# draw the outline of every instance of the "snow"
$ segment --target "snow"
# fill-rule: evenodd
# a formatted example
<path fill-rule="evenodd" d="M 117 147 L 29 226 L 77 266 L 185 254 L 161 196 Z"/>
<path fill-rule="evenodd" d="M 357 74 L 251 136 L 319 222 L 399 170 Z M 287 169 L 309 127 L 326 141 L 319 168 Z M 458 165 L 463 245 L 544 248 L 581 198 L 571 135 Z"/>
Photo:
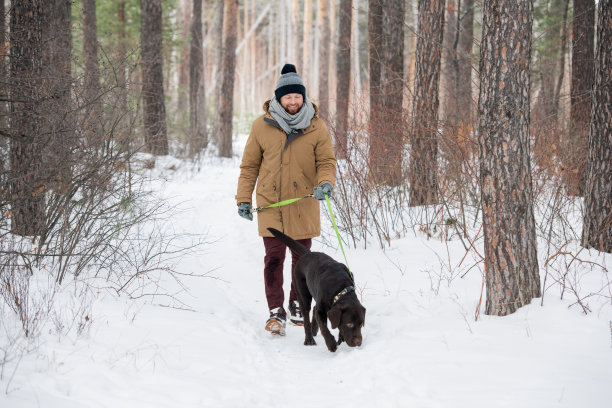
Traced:
<path fill-rule="evenodd" d="M 543 307 L 540 298 L 507 317 L 475 316 L 483 278 L 475 267 L 462 278 L 456 268 L 466 251 L 458 241 L 443 242 L 418 235 L 397 240 L 384 252 L 371 244 L 367 250 L 345 246 L 350 267 L 356 278 L 357 292 L 367 310 L 362 347 L 352 349 L 343 343 L 334 354 L 328 351 L 320 334 L 314 347 L 303 346 L 303 327 L 288 326 L 286 337 L 272 336 L 263 330 L 267 314 L 263 283 L 263 244 L 257 233 L 256 223 L 238 217 L 234 200 L 240 158 L 220 159 L 208 155 L 198 173 L 190 165 L 162 157 L 153 172 L 161 178 L 153 183 L 158 192 L 182 209 L 173 216 L 172 225 L 178 231 L 206 234 L 204 253 L 184 257 L 177 266 L 182 273 L 209 274 L 205 277 L 182 277 L 188 291 L 177 295 L 191 310 L 164 307 L 163 298 L 130 300 L 100 291 L 93 304 L 90 329 L 83 335 L 58 336 L 44 331 L 34 348 L 4 365 L 0 382 L 0 407 L 75 407 L 335 407 L 609 407 L 612 400 L 612 309 L 609 298 L 598 296 L 590 298 L 591 313 L 585 315 L 568 293 L 562 298 L 554 287 L 546 292 Z M 581 282 L 586 293 L 601 289 L 601 271 L 583 270 Z M 342 262 L 342 252 L 315 239 L 312 250 L 323 251 Z M 612 256 L 591 252 L 592 259 L 610 268 Z M 242 135 L 234 148 L 239 153 L 246 139 Z M 287 288 L 290 253 L 284 266 Z"/>

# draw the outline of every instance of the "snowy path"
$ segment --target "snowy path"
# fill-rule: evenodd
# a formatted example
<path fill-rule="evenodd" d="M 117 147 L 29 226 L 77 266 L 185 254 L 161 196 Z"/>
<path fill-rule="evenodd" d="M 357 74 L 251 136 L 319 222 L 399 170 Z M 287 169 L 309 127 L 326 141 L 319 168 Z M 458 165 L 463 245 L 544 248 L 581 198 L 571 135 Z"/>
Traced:
<path fill-rule="evenodd" d="M 0 407 L 147 407 L 408 407 L 607 407 L 612 399 L 612 350 L 608 323 L 612 318 L 609 305 L 603 312 L 585 317 L 553 296 L 548 297 L 544 309 L 537 303 L 503 319 L 484 316 L 476 323 L 473 318 L 480 291 L 481 277 L 472 272 L 464 279 L 455 278 L 450 286 L 443 282 L 437 295 L 431 289 L 430 275 L 441 272 L 434 250 L 446 257 L 446 247 L 439 242 L 408 238 L 399 241 L 385 254 L 376 249 L 349 249 L 347 254 L 367 309 L 363 346 L 354 350 L 343 344 L 335 354 L 328 352 L 319 334 L 317 347 L 303 347 L 303 328 L 288 326 L 286 337 L 273 337 L 263 330 L 267 313 L 262 282 L 263 246 L 255 225 L 237 217 L 234 199 L 239 160 L 213 160 L 197 175 L 179 173 L 162 187 L 164 195 L 184 204 L 185 212 L 176 216 L 175 227 L 179 230 L 208 233 L 209 244 L 204 255 L 184 260 L 180 267 L 187 273 L 211 271 L 212 278 L 186 279 L 191 294 L 184 300 L 196 311 L 186 311 L 112 298 L 99 301 L 93 314 L 94 321 L 89 336 L 72 342 L 47 336 L 36 354 L 24 358 L 5 395 L 6 381 L 1 382 Z M 465 252 L 459 244 L 451 243 L 449 249 L 455 265 Z M 339 260 L 343 257 L 315 241 L 313 249 L 325 251 Z"/>

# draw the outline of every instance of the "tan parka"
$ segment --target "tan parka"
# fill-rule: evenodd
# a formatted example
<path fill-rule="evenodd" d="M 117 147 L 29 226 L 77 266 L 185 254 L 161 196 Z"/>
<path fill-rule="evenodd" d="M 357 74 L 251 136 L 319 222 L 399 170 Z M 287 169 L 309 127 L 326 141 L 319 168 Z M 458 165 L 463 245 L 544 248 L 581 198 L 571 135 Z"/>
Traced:
<path fill-rule="evenodd" d="M 255 120 L 246 144 L 241 162 L 236 198 L 237 203 L 245 202 L 252 203 L 252 195 L 256 185 L 256 206 L 262 207 L 288 199 L 302 197 L 313 192 L 314 187 L 326 182 L 331 183 L 334 187 L 336 174 L 336 161 L 330 135 L 325 123 L 318 116 L 318 111 L 315 105 L 315 114 L 309 126 L 300 134 L 291 136 L 290 140 L 269 113 L 269 100 L 264 105 L 265 114 Z M 305 239 L 320 236 L 320 209 L 318 200 L 314 198 L 306 198 L 285 206 L 266 209 L 257 213 L 259 235 L 263 237 L 273 237 L 267 228 L 272 227 L 281 231 L 295 239 Z"/>

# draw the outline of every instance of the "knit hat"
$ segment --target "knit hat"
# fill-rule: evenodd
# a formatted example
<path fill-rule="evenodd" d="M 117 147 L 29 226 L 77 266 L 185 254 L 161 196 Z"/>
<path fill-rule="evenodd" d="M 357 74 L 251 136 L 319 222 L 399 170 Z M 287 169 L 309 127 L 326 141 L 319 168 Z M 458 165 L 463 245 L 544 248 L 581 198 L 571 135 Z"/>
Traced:
<path fill-rule="evenodd" d="M 306 92 L 305 87 L 301 78 L 297 73 L 295 65 L 289 64 L 285 64 L 282 69 L 281 74 L 276 84 L 275 96 L 278 101 L 285 95 L 292 93 L 297 93 L 302 95 L 305 100 L 306 96 Z"/>

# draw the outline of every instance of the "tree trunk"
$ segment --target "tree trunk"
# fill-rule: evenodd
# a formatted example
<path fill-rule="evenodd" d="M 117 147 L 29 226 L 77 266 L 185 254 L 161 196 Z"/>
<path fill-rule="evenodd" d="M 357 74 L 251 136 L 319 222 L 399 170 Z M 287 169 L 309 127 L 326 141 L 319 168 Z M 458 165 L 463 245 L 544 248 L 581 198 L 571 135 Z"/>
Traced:
<path fill-rule="evenodd" d="M 189 60 L 190 86 L 189 98 L 190 106 L 190 156 L 193 157 L 201 151 L 207 145 L 206 127 L 205 118 L 199 116 L 202 111 L 198 106 L 205 104 L 205 94 L 203 70 L 203 58 L 202 17 L 202 0 L 194 0 L 191 28 L 190 56 Z"/>
<path fill-rule="evenodd" d="M 45 145 L 43 154 L 44 158 L 43 174 L 46 174 L 50 182 L 46 187 L 55 189 L 59 193 L 65 193 L 70 187 L 72 176 L 72 163 L 71 154 L 72 146 L 76 144 L 74 137 L 74 117 L 72 117 L 71 94 L 71 55 L 72 45 L 71 22 L 71 0 L 49 0 L 44 3 L 44 22 L 42 26 L 43 52 L 43 64 L 42 89 L 46 96 L 40 104 L 40 115 L 46 119 L 42 131 L 48 141 Z"/>
<path fill-rule="evenodd" d="M 215 89 L 215 118 L 213 134 L 214 141 L 218 144 L 220 143 L 219 133 L 220 131 L 220 106 L 222 91 L 223 73 L 224 47 L 224 34 L 225 29 L 224 24 L 225 4 L 225 0 L 217 0 L 215 10 L 215 38 L 214 42 L 217 50 L 216 59 L 215 81 L 214 85 Z"/>
<path fill-rule="evenodd" d="M 360 0 L 355 0 L 352 12 L 352 22 L 351 20 L 352 28 L 351 45 L 354 51 L 352 53 L 352 62 L 351 67 L 352 71 L 353 95 L 355 102 L 360 95 L 361 95 L 362 87 L 361 81 L 360 44 L 359 16 L 360 4 Z"/>
<path fill-rule="evenodd" d="M 42 32 L 41 27 L 45 10 L 42 0 L 24 0 L 13 3 L 10 26 L 10 86 L 11 112 L 10 166 L 11 232 L 17 235 L 26 236 L 40 235 L 45 225 L 45 185 L 41 179 L 42 149 L 44 142 L 41 135 L 44 120 L 38 111 L 41 98 L 41 78 L 43 67 Z"/>
<path fill-rule="evenodd" d="M 191 48 L 183 45 L 180 49 L 178 65 L 177 108 L 177 115 L 180 119 L 185 118 L 187 109 L 191 112 L 191 107 L 187 108 L 188 94 L 191 98 L 190 91 L 191 67 L 190 56 Z M 181 31 L 180 39 L 186 43 L 189 39 L 190 35 L 190 5 L 191 1 L 183 0 L 178 3 L 180 11 L 179 15 Z M 191 16 L 191 24 L 193 24 L 193 16 Z M 195 0 L 193 6 L 195 8 Z"/>
<path fill-rule="evenodd" d="M 404 38 L 405 0 L 386 0 L 383 9 L 383 61 L 381 69 L 381 87 L 383 96 L 381 100 L 381 124 L 383 149 L 385 160 L 377 162 L 379 167 L 382 163 L 383 168 L 376 171 L 386 175 L 384 179 L 379 181 L 392 186 L 398 186 L 403 182 L 402 155 L 405 143 L 405 129 L 403 109 L 403 95 L 404 87 L 403 74 L 404 52 Z"/>
<path fill-rule="evenodd" d="M 234 80 L 235 72 L 235 52 L 237 41 L 238 0 L 228 0 L 226 3 L 224 21 L 224 28 L 223 65 L 222 69 L 223 73 L 223 80 L 221 86 L 222 91 L 218 108 L 219 112 L 218 118 L 219 122 L 219 157 L 232 157 L 232 131 Z"/>
<path fill-rule="evenodd" d="M 329 5 L 329 0 L 319 0 L 319 6 L 320 28 L 319 26 L 320 38 L 319 44 L 320 48 L 318 53 L 319 59 L 318 71 L 319 83 L 319 98 L 318 103 L 319 113 L 322 118 L 326 120 L 329 119 L 329 78 L 330 74 L 329 69 L 330 43 Z"/>
<path fill-rule="evenodd" d="M 119 97 L 119 105 L 120 115 L 127 115 L 122 118 L 117 137 L 118 146 L 121 150 L 125 150 L 129 149 L 130 141 L 130 131 L 131 127 L 125 119 L 127 117 L 128 107 L 127 99 L 128 93 L 127 69 L 126 18 L 125 14 L 126 2 L 127 1 L 123 0 L 118 3 L 118 44 L 119 64 L 117 77 Z"/>
<path fill-rule="evenodd" d="M 383 183 L 386 178 L 383 170 L 385 161 L 382 122 L 381 114 L 383 94 L 381 86 L 381 76 L 383 52 L 383 0 L 368 0 L 368 7 L 369 76 L 369 99 L 370 105 L 369 109 L 370 113 L 369 118 L 369 157 L 370 175 L 373 179 L 375 183 Z"/>
<path fill-rule="evenodd" d="M 587 248 L 591 247 L 604 252 L 612 253 L 612 85 L 611 81 L 612 65 L 612 2 L 608 0 L 600 0 L 598 12 L 597 46 L 593 92 L 593 103 L 590 126 L 585 201 L 585 209 L 583 227 L 583 245 Z"/>
<path fill-rule="evenodd" d="M 595 15 L 595 0 L 574 0 L 574 15 L 573 19 L 571 85 L 570 131 L 567 139 L 563 145 L 562 157 L 564 170 L 564 180 L 568 188 L 568 194 L 581 196 L 584 194 L 586 166 L 588 151 L 589 126 L 591 111 L 591 94 L 594 78 L 594 37 Z"/>
<path fill-rule="evenodd" d="M 550 1 L 535 4 L 544 8 L 541 30 L 543 30 L 540 47 L 534 47 L 537 63 L 534 67 L 535 77 L 539 77 L 540 87 L 533 109 L 533 118 L 535 126 L 534 136 L 535 140 L 534 155 L 539 167 L 552 167 L 552 157 L 557 156 L 560 143 L 557 112 L 555 108 L 555 92 L 556 78 L 561 75 L 558 71 L 558 61 L 561 45 L 560 41 L 562 28 L 561 16 L 563 15 L 564 0 L 548 0 Z"/>
<path fill-rule="evenodd" d="M 311 35 L 312 31 L 312 0 L 304 0 L 304 18 L 302 52 L 303 50 L 302 59 L 302 67 L 298 66 L 296 68 L 299 73 L 300 71 L 306 87 L 312 86 L 311 80 L 312 76 L 310 70 L 312 65 L 311 60 L 312 39 Z"/>
<path fill-rule="evenodd" d="M 86 113 L 85 124 L 87 130 L 89 146 L 93 146 L 101 142 L 102 127 L 103 121 L 102 114 L 102 106 L 100 100 L 100 71 L 98 61 L 98 57 L 96 4 L 96 0 L 82 0 L 82 7 L 83 46 L 84 78 L 84 91 L 85 115 Z"/>
<path fill-rule="evenodd" d="M 480 65 L 479 130 L 478 134 L 480 149 L 480 182 L 483 214 L 487 297 L 486 304 L 486 313 L 490 315 L 506 315 L 531 302 L 532 298 L 540 296 L 540 283 L 538 266 L 531 177 L 529 131 L 530 59 L 533 7 L 531 0 L 510 1 L 494 0 L 484 3 L 483 32 Z"/>
<path fill-rule="evenodd" d="M 141 50 L 142 84 L 143 114 L 145 145 L 145 151 L 155 155 L 168 155 L 168 144 L 166 124 L 163 82 L 162 37 L 162 0 L 141 0 Z"/>
<path fill-rule="evenodd" d="M 340 4 L 339 17 L 339 32 L 337 60 L 336 121 L 335 131 L 336 145 L 336 156 L 339 158 L 347 158 L 347 141 L 348 137 L 347 132 L 349 99 L 351 78 L 351 30 L 352 8 L 352 0 L 342 0 Z"/>
<path fill-rule="evenodd" d="M 447 132 L 454 136 L 455 142 L 462 145 L 469 134 L 469 128 L 472 122 L 472 99 L 471 74 L 472 70 L 471 59 L 474 27 L 474 0 L 449 0 L 447 10 L 448 19 L 445 23 L 445 32 L 444 36 L 445 48 L 445 64 L 444 69 L 446 97 L 443 110 Z"/>
<path fill-rule="evenodd" d="M 438 94 L 444 19 L 444 0 L 419 0 L 418 11 L 418 31 L 419 35 L 417 40 L 414 94 L 412 121 L 411 149 L 409 174 L 410 178 L 410 206 L 417 206 L 434 204 L 438 202 L 437 160 L 438 150 L 438 122 L 437 118 L 439 103 Z"/>
<path fill-rule="evenodd" d="M 295 50 L 295 59 L 293 62 L 299 71 L 303 69 L 302 56 L 300 49 L 304 45 L 300 41 L 299 31 L 300 19 L 301 12 L 300 14 L 299 0 L 292 0 L 292 13 L 291 20 L 292 30 L 291 34 Z"/>

